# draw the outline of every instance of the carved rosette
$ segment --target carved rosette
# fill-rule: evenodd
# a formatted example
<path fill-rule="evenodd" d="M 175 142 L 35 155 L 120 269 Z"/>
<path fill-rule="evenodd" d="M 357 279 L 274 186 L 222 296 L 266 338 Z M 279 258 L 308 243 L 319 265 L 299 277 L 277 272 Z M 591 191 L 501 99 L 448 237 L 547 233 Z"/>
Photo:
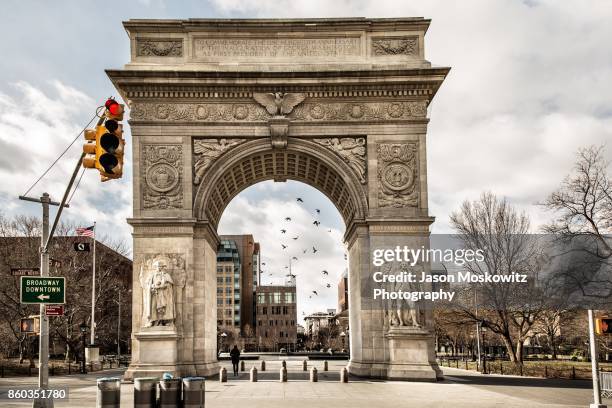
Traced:
<path fill-rule="evenodd" d="M 407 143 L 384 143 L 378 144 L 377 149 L 378 183 L 379 183 L 378 202 L 379 207 L 393 207 L 398 208 L 418 206 L 419 187 L 418 164 L 418 146 L 417 142 L 409 142 Z"/>
<path fill-rule="evenodd" d="M 213 162 L 227 151 L 236 146 L 244 142 L 247 139 L 195 139 L 193 147 L 194 156 L 193 160 L 194 164 L 194 178 L 193 183 L 197 185 L 201 182 L 206 170 Z"/>
<path fill-rule="evenodd" d="M 415 36 L 408 37 L 388 37 L 372 38 L 372 54 L 375 56 L 402 55 L 407 55 L 414 56 L 418 55 L 418 38 Z"/>
<path fill-rule="evenodd" d="M 215 103 L 181 104 L 157 103 L 135 103 L 131 110 L 130 119 L 137 121 L 189 122 L 229 122 L 266 121 L 272 117 L 262 106 L 252 103 Z"/>
<path fill-rule="evenodd" d="M 314 142 L 326 147 L 336 154 L 345 162 L 349 165 L 362 184 L 366 184 L 367 180 L 366 179 L 367 164 L 366 159 L 366 142 L 365 138 L 325 138 L 323 139 L 313 139 Z"/>
<path fill-rule="evenodd" d="M 427 113 L 427 102 L 421 101 L 374 102 L 360 103 L 351 102 L 347 103 L 333 103 L 320 101 L 304 103 L 296 107 L 288 117 L 295 120 L 312 121 L 377 121 L 400 120 L 418 120 L 426 117 Z"/>
<path fill-rule="evenodd" d="M 181 38 L 177 40 L 137 40 L 137 56 L 177 57 L 183 57 L 183 42 Z"/>
<path fill-rule="evenodd" d="M 177 144 L 146 144 L 142 146 L 143 152 L 143 176 L 142 174 L 143 206 L 144 209 L 163 209 L 182 208 L 183 200 L 183 195 L 182 180 L 183 176 L 182 159 L 182 146 Z"/>

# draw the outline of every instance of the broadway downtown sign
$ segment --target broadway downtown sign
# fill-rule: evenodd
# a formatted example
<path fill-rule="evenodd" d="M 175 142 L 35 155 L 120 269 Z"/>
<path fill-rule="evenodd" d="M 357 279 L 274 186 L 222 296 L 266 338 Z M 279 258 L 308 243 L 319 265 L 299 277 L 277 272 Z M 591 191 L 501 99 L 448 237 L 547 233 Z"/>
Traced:
<path fill-rule="evenodd" d="M 50 304 L 65 304 L 65 277 L 32 277 L 22 276 L 20 285 L 21 303 L 28 304 L 39 304 L 43 303 Z"/>

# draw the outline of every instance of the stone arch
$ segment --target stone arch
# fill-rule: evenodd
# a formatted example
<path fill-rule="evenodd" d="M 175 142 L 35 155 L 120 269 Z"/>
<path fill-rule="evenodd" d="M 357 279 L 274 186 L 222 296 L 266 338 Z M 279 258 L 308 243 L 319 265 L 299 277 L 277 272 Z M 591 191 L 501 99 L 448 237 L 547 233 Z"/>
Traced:
<path fill-rule="evenodd" d="M 311 141 L 289 138 L 287 149 L 273 149 L 268 139 L 259 139 L 243 143 L 225 153 L 223 160 L 216 160 L 208 169 L 197 189 L 194 201 L 194 215 L 196 219 L 209 221 L 216 230 L 224 209 L 234 197 L 246 188 L 259 182 L 272 179 L 283 181 L 289 179 L 303 182 L 316 188 L 328 197 L 340 212 L 347 228 L 353 221 L 363 221 L 367 212 L 367 193 L 351 169 L 332 152 L 320 145 Z"/>

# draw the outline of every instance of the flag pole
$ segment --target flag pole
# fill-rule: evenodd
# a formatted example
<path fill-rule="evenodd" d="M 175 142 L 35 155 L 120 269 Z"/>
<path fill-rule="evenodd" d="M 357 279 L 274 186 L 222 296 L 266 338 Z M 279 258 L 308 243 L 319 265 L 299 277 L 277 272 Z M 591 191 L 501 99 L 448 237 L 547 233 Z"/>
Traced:
<path fill-rule="evenodd" d="M 93 241 L 93 249 L 92 280 L 92 285 L 91 308 L 91 318 L 90 341 L 91 345 L 95 344 L 95 302 L 96 280 L 96 223 L 94 220 L 94 226 L 93 231 L 94 233 L 92 237 Z"/>

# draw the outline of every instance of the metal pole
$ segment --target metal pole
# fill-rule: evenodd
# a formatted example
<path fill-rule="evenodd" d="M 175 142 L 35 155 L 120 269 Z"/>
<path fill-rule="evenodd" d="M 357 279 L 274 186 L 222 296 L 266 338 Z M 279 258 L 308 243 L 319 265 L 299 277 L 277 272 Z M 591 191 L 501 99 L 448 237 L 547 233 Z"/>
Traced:
<path fill-rule="evenodd" d="M 480 367 L 481 361 L 481 357 L 480 336 L 480 330 L 479 328 L 480 324 L 477 320 L 476 327 L 477 351 L 477 369 L 481 368 Z M 478 317 L 478 313 L 477 296 L 476 289 L 474 289 L 474 295 L 475 315 L 477 319 Z"/>
<path fill-rule="evenodd" d="M 594 400 L 593 404 L 590 404 L 590 408 L 605 408 L 606 406 L 601 404 L 601 394 L 599 380 L 598 359 L 597 346 L 594 329 L 593 310 L 589 308 L 588 312 L 589 328 L 589 340 L 591 359 L 592 376 L 593 392 Z"/>
<path fill-rule="evenodd" d="M 94 220 L 93 238 L 93 247 L 92 278 L 92 284 L 91 307 L 91 320 L 90 341 L 90 345 L 95 345 L 95 302 L 96 280 L 96 223 Z"/>
<path fill-rule="evenodd" d="M 121 356 L 120 337 L 121 327 L 121 289 L 119 289 L 119 293 L 118 312 L 118 316 L 117 337 L 117 358 L 119 362 L 119 360 Z"/>
<path fill-rule="evenodd" d="M 38 388 L 44 390 L 48 389 L 48 380 L 49 332 L 48 318 L 45 313 L 46 304 L 40 304 L 39 308 L 40 316 L 39 353 L 39 365 Z M 51 201 L 48 193 L 44 193 L 40 199 L 43 208 L 42 223 L 41 252 L 41 256 L 40 277 L 49 277 L 49 254 L 45 245 L 49 236 L 49 205 Z M 53 407 L 53 403 L 52 399 L 47 399 L 41 398 L 33 401 L 33 408 Z"/>

